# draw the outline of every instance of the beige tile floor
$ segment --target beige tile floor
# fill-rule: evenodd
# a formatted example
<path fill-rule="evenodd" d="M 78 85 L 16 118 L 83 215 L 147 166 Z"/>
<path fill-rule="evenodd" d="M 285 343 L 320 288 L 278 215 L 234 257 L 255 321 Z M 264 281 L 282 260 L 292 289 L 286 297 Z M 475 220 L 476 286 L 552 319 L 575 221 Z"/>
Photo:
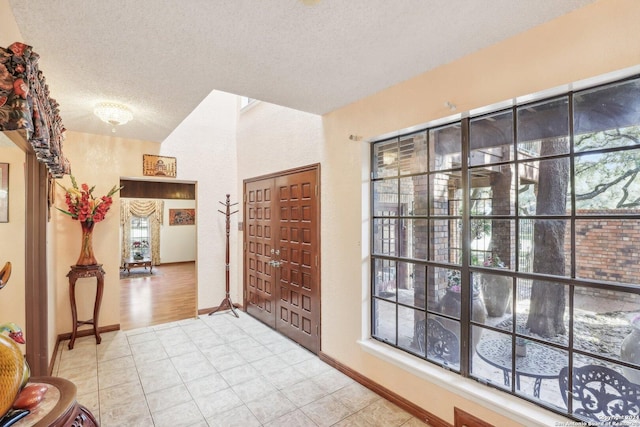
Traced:
<path fill-rule="evenodd" d="M 399 426 L 408 427 L 425 426 L 422 422 L 323 362 L 316 356 L 244 313 L 237 319 L 227 311 L 213 315 L 124 332 L 120 331 L 102 334 L 102 343 L 96 346 L 94 336 L 77 339 L 73 350 L 68 350 L 66 342 L 62 342 L 52 375 L 69 379 L 77 385 L 79 402 L 89 408 L 103 427 L 120 426 L 244 426 L 340 426 Z"/>

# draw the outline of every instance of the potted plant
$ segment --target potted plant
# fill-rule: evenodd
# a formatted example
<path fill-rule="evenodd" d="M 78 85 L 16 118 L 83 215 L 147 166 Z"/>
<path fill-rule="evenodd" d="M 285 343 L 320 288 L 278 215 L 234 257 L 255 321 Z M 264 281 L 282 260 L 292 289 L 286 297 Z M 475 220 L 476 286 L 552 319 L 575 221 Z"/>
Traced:
<path fill-rule="evenodd" d="M 512 280 L 510 277 L 488 273 L 479 274 L 484 302 L 487 310 L 487 314 L 492 317 L 500 317 L 504 315 L 508 307 L 512 297 Z M 484 261 L 483 266 L 491 268 L 505 268 L 505 265 L 497 255 L 492 255 Z"/>
<path fill-rule="evenodd" d="M 447 275 L 447 285 L 445 294 L 440 298 L 439 305 L 439 311 L 444 314 L 454 317 L 459 318 L 461 309 L 461 272 L 458 270 L 448 270 Z M 474 279 L 473 284 L 472 307 L 472 321 L 483 324 L 486 320 L 486 309 L 482 300 L 480 288 Z M 473 342 L 474 349 L 480 338 L 479 329 L 474 328 Z M 460 327 L 457 323 L 455 326 L 447 327 L 454 332 Z M 447 319 L 445 323 L 454 322 Z"/>
<path fill-rule="evenodd" d="M 620 356 L 621 360 L 635 364 L 640 366 L 640 313 L 630 320 L 631 331 L 624 339 L 621 344 Z M 635 384 L 640 384 L 640 369 L 632 369 L 623 367 L 625 377 Z"/>
<path fill-rule="evenodd" d="M 142 260 L 144 257 L 144 250 L 148 248 L 149 246 L 148 241 L 144 240 L 140 241 L 136 241 L 132 242 L 133 255 L 133 259 L 136 260 Z"/>

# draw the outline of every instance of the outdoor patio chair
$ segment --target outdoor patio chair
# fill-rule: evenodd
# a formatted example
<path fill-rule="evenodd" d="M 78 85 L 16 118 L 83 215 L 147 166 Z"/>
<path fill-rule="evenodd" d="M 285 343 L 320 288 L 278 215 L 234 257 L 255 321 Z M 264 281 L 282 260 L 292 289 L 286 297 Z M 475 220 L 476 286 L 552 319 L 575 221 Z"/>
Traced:
<path fill-rule="evenodd" d="M 560 390 L 566 406 L 570 394 L 573 398 L 573 413 L 577 416 L 592 424 L 595 420 L 599 426 L 619 425 L 628 425 L 640 415 L 640 385 L 632 383 L 621 374 L 614 370 L 600 365 L 587 365 L 582 367 L 574 367 L 572 378 L 573 382 L 571 392 L 568 391 L 569 380 L 568 375 L 568 367 L 561 368 L 559 379 Z"/>
<path fill-rule="evenodd" d="M 427 336 L 426 344 L 427 346 L 427 356 L 431 356 L 441 360 L 447 363 L 456 364 L 459 362 L 459 343 L 458 338 L 453 332 L 446 328 L 436 319 L 429 319 L 428 321 L 418 322 L 416 333 L 418 340 L 420 351 L 424 353 L 424 344 L 425 324 L 426 322 Z"/>

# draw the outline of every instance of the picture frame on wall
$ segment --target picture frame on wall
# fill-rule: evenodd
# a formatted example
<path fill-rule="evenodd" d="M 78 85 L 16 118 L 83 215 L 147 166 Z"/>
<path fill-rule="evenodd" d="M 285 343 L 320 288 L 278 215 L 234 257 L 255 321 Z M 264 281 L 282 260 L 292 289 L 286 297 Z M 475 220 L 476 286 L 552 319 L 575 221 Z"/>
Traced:
<path fill-rule="evenodd" d="M 178 225 L 195 225 L 195 209 L 184 208 L 186 209 L 169 209 L 169 226 Z"/>
<path fill-rule="evenodd" d="M 159 156 L 155 155 L 143 154 L 143 175 L 145 176 L 176 177 L 177 175 L 177 161 L 175 157 Z"/>
<path fill-rule="evenodd" d="M 7 223 L 9 218 L 8 219 L 9 205 L 9 163 L 0 163 L 0 223 Z"/>

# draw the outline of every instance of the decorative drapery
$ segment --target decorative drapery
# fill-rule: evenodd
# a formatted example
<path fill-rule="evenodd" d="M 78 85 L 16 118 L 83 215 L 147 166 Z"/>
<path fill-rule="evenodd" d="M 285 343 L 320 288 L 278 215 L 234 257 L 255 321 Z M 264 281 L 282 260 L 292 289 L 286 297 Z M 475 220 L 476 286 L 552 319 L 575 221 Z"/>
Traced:
<path fill-rule="evenodd" d="M 49 97 L 49 90 L 44 77 L 38 66 L 39 55 L 32 51 L 32 47 L 16 41 L 6 49 L 0 47 L 0 131 L 19 131 L 33 148 L 39 161 L 45 163 L 50 172 L 57 179 L 70 172 L 70 166 L 69 162 L 62 153 L 62 142 L 64 138 L 64 128 L 59 113 L 58 103 Z"/>
<path fill-rule="evenodd" d="M 163 212 L 164 202 L 161 200 L 148 200 L 126 199 L 121 199 L 121 213 L 122 239 L 121 265 L 124 265 L 124 261 L 129 257 L 131 250 L 130 240 L 131 230 L 131 217 L 134 216 L 146 218 L 148 217 L 151 228 L 151 260 L 153 265 L 158 265 L 160 262 L 160 227 L 163 222 Z"/>

